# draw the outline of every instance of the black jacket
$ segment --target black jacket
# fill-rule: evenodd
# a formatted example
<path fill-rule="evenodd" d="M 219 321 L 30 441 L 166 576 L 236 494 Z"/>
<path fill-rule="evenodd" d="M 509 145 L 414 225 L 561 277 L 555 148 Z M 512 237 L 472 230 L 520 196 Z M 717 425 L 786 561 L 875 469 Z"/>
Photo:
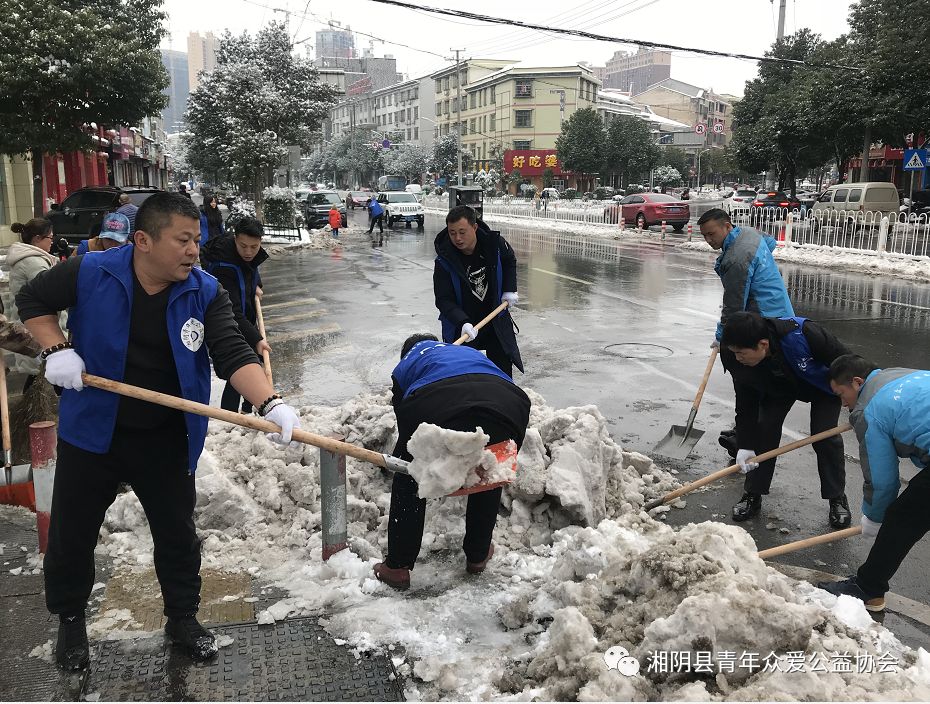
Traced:
<path fill-rule="evenodd" d="M 740 448 L 753 448 L 757 442 L 759 407 L 768 396 L 807 402 L 829 400 L 839 404 L 839 397 L 832 397 L 799 377 L 786 361 L 781 348 L 781 339 L 799 327 L 794 320 L 782 320 L 778 318 L 763 318 L 769 330 L 770 356 L 754 367 L 744 365 L 732 358 L 729 370 L 733 376 L 736 398 L 737 443 Z M 814 360 L 828 367 L 838 357 L 851 352 L 837 337 L 815 322 L 807 319 L 802 330 Z"/>
<path fill-rule="evenodd" d="M 495 293 L 481 302 L 473 301 L 463 294 L 463 302 L 458 299 L 452 277 L 446 267 L 450 268 L 458 279 L 462 292 L 469 289 L 465 270 L 457 250 L 451 242 L 448 233 L 448 228 L 444 228 L 435 238 L 435 249 L 437 253 L 433 277 L 435 303 L 443 323 L 443 338 L 448 343 L 460 336 L 462 325 L 467 322 L 476 324 L 501 303 L 501 293 L 517 291 L 516 257 L 512 248 L 499 232 L 491 230 L 482 220 L 478 220 L 477 245 L 486 263 L 489 290 Z M 524 371 L 511 316 L 508 309 L 483 329 L 494 333 L 512 362 L 520 371 Z M 500 289 L 497 291 L 497 271 L 498 254 L 500 259 Z"/>
<path fill-rule="evenodd" d="M 208 241 L 201 250 L 201 261 L 204 269 L 214 276 L 228 293 L 236 320 L 245 339 L 253 349 L 258 342 L 263 339 L 256 326 L 255 294 L 257 288 L 262 282 L 257 268 L 269 258 L 267 252 L 261 247 L 251 262 L 245 262 L 238 253 L 233 235 L 225 235 Z"/>

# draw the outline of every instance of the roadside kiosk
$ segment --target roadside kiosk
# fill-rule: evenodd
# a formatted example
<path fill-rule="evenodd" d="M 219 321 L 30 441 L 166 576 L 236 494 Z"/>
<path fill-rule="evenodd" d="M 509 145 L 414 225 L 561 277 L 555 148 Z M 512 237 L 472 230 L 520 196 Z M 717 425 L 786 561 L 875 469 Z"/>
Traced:
<path fill-rule="evenodd" d="M 456 206 L 467 205 L 473 208 L 476 212 L 479 219 L 483 219 L 483 198 L 484 192 L 481 186 L 448 186 L 449 198 L 449 206 L 450 210 Z"/>

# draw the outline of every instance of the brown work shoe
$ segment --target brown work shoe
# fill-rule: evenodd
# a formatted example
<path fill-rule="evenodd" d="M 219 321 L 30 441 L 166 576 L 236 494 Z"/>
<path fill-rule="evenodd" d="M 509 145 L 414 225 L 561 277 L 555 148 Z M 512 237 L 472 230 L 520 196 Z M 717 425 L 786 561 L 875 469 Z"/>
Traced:
<path fill-rule="evenodd" d="M 466 560 L 466 571 L 470 574 L 474 574 L 476 575 L 482 573 L 485 569 L 488 563 L 493 556 L 495 551 L 494 544 L 492 543 L 487 554 L 486 558 L 482 561 L 475 563 L 470 562 Z"/>
<path fill-rule="evenodd" d="M 374 572 L 377 579 L 395 589 L 403 591 L 410 587 L 410 570 L 405 568 L 391 568 L 382 562 L 374 565 Z"/>

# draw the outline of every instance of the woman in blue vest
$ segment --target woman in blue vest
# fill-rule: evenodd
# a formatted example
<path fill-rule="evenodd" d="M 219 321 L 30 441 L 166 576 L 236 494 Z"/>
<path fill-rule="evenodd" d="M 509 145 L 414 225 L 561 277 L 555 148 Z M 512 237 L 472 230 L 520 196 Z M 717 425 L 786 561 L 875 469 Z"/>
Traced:
<path fill-rule="evenodd" d="M 436 256 L 433 279 L 435 299 L 442 327 L 442 337 L 445 342 L 452 342 L 465 333 L 469 338 L 467 345 L 486 352 L 488 358 L 511 378 L 513 366 L 524 372 L 509 307 L 478 332 L 473 327 L 506 300 L 511 307 L 518 302 L 515 252 L 506 240 L 477 218 L 475 210 L 468 206 L 456 206 L 446 216 L 446 227 L 435 238 Z"/>
<path fill-rule="evenodd" d="M 137 214 L 134 244 L 68 260 L 30 281 L 15 298 L 21 317 L 43 350 L 48 382 L 64 388 L 61 397 L 58 454 L 44 572 L 47 607 L 60 618 L 56 660 L 64 670 L 84 669 L 90 661 L 84 614 L 94 581 L 94 550 L 106 510 L 113 501 L 121 482 L 130 483 L 145 511 L 154 541 L 154 565 L 162 590 L 167 636 L 197 660 L 211 659 L 217 652 L 216 640 L 196 619 L 200 598 L 200 543 L 192 517 L 196 499 L 194 475 L 207 433 L 207 418 L 83 386 L 82 371 L 202 403 L 210 403 L 211 367 L 259 409 L 259 413 L 281 428 L 280 440 L 288 441 L 299 422 L 296 412 L 274 393 L 254 352 L 239 332 L 227 294 L 213 277 L 194 266 L 198 256 L 199 214 L 197 207 L 181 193 L 160 192 L 147 199 Z M 68 343 L 58 324 L 57 311 L 70 309 L 68 326 L 73 340 Z"/>
<path fill-rule="evenodd" d="M 810 431 L 812 435 L 837 426 L 841 407 L 840 399 L 833 393 L 829 381 L 829 366 L 835 359 L 850 352 L 838 339 L 817 323 L 800 317 L 764 318 L 756 313 L 736 312 L 729 316 L 723 329 L 721 345 L 733 354 L 734 359 L 730 366 L 736 393 L 736 413 L 737 461 L 745 477 L 743 497 L 733 508 L 733 520 L 744 521 L 759 513 L 763 495 L 769 493 L 776 462 L 774 458 L 759 464 L 748 461 L 754 456 L 776 448 L 780 444 L 784 419 L 796 401 L 810 403 Z M 814 444 L 822 496 L 829 503 L 828 518 L 830 525 L 835 529 L 849 527 L 851 518 L 845 491 L 845 464 L 842 436 L 835 436 Z"/>
<path fill-rule="evenodd" d="M 412 461 L 407 444 L 420 423 L 430 423 L 452 430 L 475 431 L 478 426 L 489 436 L 491 445 L 511 439 L 521 446 L 528 426 L 531 403 L 526 394 L 506 375 L 477 350 L 439 342 L 432 334 L 416 334 L 407 339 L 402 346 L 400 362 L 393 371 L 393 404 L 397 418 L 398 438 L 392 456 Z M 374 566 L 376 578 L 397 589 L 407 589 L 410 584 L 410 574 L 420 550 L 424 526 L 426 500 L 418 497 L 418 485 L 410 476 L 398 473 L 394 475 L 388 524 L 388 549 L 385 561 Z M 494 551 L 492 541 L 502 490 L 498 488 L 468 495 L 466 512 L 466 528 L 463 544 L 466 571 L 472 575 L 483 572 Z"/>

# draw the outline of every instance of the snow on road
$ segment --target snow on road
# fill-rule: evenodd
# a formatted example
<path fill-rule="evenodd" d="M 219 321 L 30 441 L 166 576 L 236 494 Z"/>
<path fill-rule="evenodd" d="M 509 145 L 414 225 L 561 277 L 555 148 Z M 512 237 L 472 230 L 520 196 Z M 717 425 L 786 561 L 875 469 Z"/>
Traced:
<path fill-rule="evenodd" d="M 375 650 L 389 654 L 404 677 L 409 699 L 615 700 L 672 699 L 813 700 L 930 699 L 930 654 L 911 651 L 869 618 L 859 602 L 836 598 L 778 573 L 758 558 L 751 536 L 737 526 L 707 522 L 675 530 L 641 510 L 644 503 L 676 487 L 676 479 L 642 455 L 625 452 L 608 435 L 605 419 L 594 405 L 554 410 L 530 390 L 533 405 L 529 431 L 519 457 L 518 479 L 505 492 L 494 540 L 498 549 L 483 576 L 466 576 L 462 551 L 465 498 L 430 499 L 422 552 L 408 592 L 398 593 L 374 579 L 371 567 L 384 555 L 391 478 L 387 472 L 349 458 L 347 468 L 350 549 L 321 561 L 319 451 L 282 449 L 256 433 L 215 423 L 198 471 L 197 523 L 203 538 L 203 566 L 246 572 L 288 594 L 258 615 L 262 624 L 297 615 L 317 615 L 333 638 L 361 650 Z M 317 433 L 339 432 L 349 441 L 377 451 L 390 451 L 397 431 L 388 393 L 359 396 L 338 407 L 302 407 L 302 426 Z M 129 568 L 152 564 L 151 539 L 135 495 L 121 494 L 107 515 L 100 549 Z M 835 654 L 889 659 L 897 669 L 884 673 L 830 668 Z M 661 664 L 668 656 L 703 664 L 704 671 L 674 672 Z M 650 672 L 649 651 L 657 652 Z"/>

